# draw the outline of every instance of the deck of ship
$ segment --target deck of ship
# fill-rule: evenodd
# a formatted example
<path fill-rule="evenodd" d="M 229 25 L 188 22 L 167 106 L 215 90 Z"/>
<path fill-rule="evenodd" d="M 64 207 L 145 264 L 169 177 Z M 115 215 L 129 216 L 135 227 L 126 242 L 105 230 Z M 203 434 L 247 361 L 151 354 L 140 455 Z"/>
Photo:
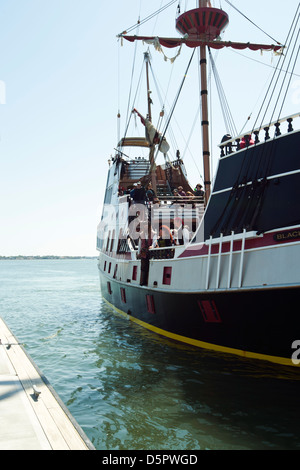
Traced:
<path fill-rule="evenodd" d="M 0 318 L 0 420 L 0 450 L 93 450 L 94 447 L 69 412 L 46 379 L 20 344 L 2 319 Z"/>

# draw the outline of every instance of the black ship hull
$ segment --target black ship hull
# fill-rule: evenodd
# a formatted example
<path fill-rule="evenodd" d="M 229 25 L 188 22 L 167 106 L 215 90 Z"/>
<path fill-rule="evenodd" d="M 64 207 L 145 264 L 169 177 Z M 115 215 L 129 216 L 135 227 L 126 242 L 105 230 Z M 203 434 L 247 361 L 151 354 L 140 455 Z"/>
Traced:
<path fill-rule="evenodd" d="M 296 353 L 294 346 L 299 337 L 300 318 L 296 307 L 300 292 L 299 287 L 246 290 L 240 290 L 227 292 L 191 293 L 184 293 L 164 292 L 119 282 L 100 273 L 100 279 L 102 294 L 105 300 L 120 312 L 130 317 L 131 320 L 163 336 L 198 347 L 245 357 L 265 360 L 285 365 L 291 365 L 296 364 L 292 359 Z"/>

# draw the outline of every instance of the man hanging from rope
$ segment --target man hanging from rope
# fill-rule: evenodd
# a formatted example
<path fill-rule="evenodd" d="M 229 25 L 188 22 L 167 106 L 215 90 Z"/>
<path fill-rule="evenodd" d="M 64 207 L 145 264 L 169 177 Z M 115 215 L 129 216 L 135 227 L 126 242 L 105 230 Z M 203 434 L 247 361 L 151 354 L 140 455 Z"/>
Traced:
<path fill-rule="evenodd" d="M 159 145 L 159 149 L 164 155 L 168 152 L 170 147 L 168 143 L 165 138 L 158 131 L 153 125 L 148 118 L 144 118 L 134 107 L 133 112 L 134 112 L 139 116 L 143 125 L 145 126 L 146 130 L 146 137 L 150 144 Z"/>

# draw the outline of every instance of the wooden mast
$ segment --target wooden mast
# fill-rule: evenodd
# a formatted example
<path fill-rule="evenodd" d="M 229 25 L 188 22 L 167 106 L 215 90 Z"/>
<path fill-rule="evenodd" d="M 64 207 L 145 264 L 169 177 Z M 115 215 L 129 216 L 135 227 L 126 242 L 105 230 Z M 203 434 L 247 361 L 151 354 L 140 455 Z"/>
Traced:
<path fill-rule="evenodd" d="M 208 104 L 207 74 L 207 69 L 206 46 L 201 44 L 200 49 L 200 60 L 201 82 L 201 95 L 202 113 L 201 120 L 202 134 L 203 156 L 204 182 L 205 199 L 205 203 L 207 204 L 211 191 L 210 159 L 209 136 Z M 199 8 L 205 8 L 211 6 L 210 1 L 206 0 L 199 0 Z"/>
<path fill-rule="evenodd" d="M 152 121 L 152 113 L 151 106 L 152 102 L 151 97 L 151 93 L 149 81 L 149 65 L 150 57 L 149 52 L 145 52 L 144 55 L 146 66 L 147 93 L 148 113 L 148 118 L 151 123 Z M 151 178 L 152 188 L 156 194 L 156 173 L 154 157 L 155 148 L 155 144 L 151 143 L 149 155 L 150 164 Z"/>
<path fill-rule="evenodd" d="M 151 105 L 152 103 L 151 98 L 151 94 L 149 82 L 149 65 L 150 57 L 149 52 L 145 52 L 144 55 L 146 66 L 146 71 L 147 89 L 147 94 L 148 112 L 148 118 L 151 123 L 152 121 L 152 116 Z"/>

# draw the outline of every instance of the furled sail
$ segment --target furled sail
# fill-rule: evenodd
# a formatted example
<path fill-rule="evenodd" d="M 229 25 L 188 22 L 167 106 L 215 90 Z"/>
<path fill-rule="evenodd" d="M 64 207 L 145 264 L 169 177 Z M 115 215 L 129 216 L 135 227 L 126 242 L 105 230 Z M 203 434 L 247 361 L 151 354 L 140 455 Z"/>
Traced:
<path fill-rule="evenodd" d="M 274 45 L 260 44 L 249 43 L 245 43 L 226 41 L 217 40 L 211 41 L 202 40 L 197 38 L 168 38 L 144 36 L 128 36 L 125 34 L 121 34 L 120 36 L 128 41 L 133 42 L 136 40 L 141 40 L 149 44 L 156 45 L 159 43 L 160 45 L 168 48 L 172 48 L 180 46 L 184 44 L 189 47 L 193 48 L 201 46 L 206 46 L 215 49 L 221 49 L 225 47 L 228 47 L 240 50 L 249 49 L 253 51 L 262 50 L 279 52 L 283 49 L 283 45 L 278 44 Z"/>

